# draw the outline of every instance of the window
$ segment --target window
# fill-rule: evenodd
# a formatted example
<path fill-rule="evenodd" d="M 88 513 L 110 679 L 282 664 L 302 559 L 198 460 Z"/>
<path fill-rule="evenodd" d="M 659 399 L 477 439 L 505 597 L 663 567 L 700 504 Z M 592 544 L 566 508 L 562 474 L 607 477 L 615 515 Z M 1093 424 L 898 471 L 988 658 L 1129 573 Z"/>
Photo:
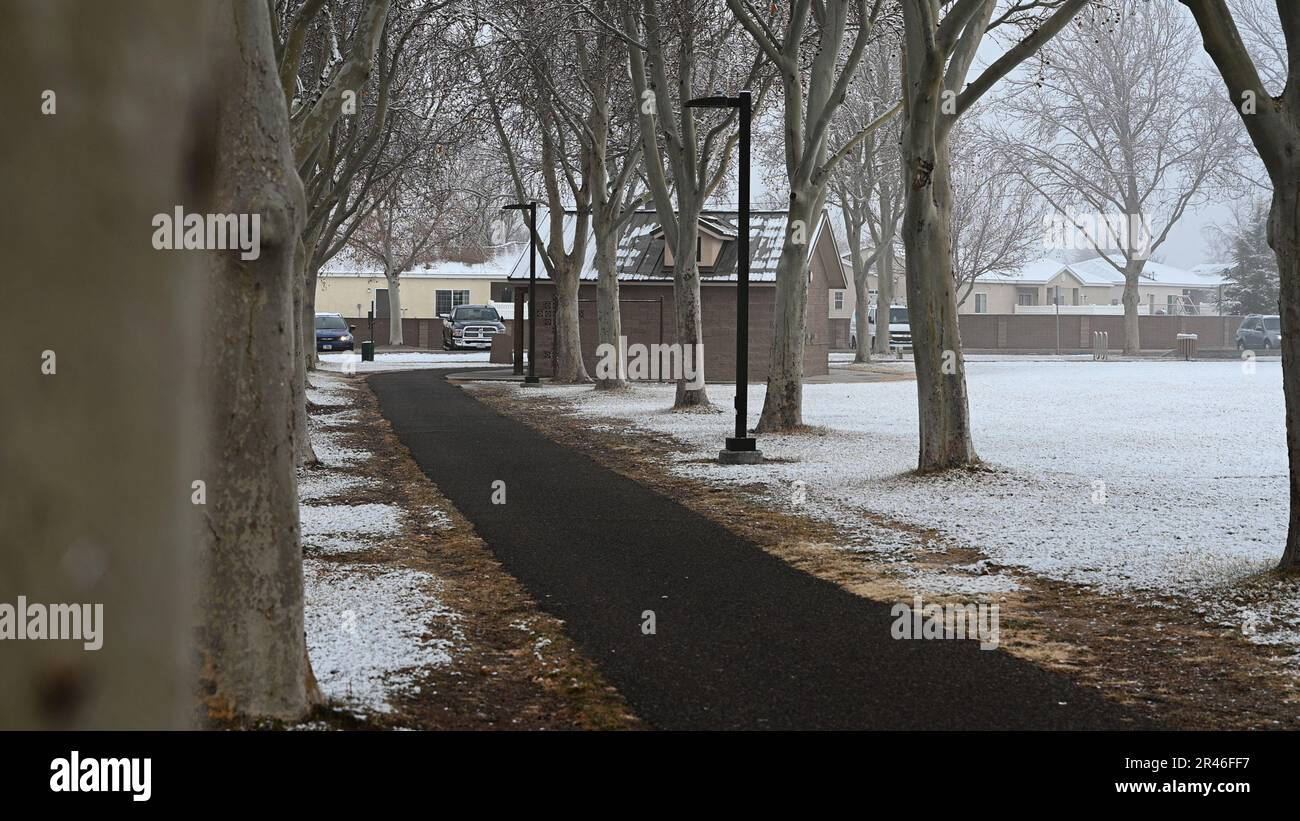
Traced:
<path fill-rule="evenodd" d="M 1017 288 L 1017 305 L 1024 306 L 1034 306 L 1038 304 L 1038 290 L 1035 288 Z"/>
<path fill-rule="evenodd" d="M 469 290 L 435 290 L 435 313 L 439 316 L 450 314 L 453 308 L 469 303 Z"/>
<path fill-rule="evenodd" d="M 702 237 L 697 234 L 696 261 L 697 263 L 701 263 L 703 260 L 702 249 Z"/>
<path fill-rule="evenodd" d="M 1080 305 L 1080 293 L 1078 288 L 1072 288 L 1072 300 L 1071 304 L 1076 306 Z"/>
<path fill-rule="evenodd" d="M 837 290 L 833 292 L 834 296 L 834 310 L 843 310 L 844 306 L 844 297 L 845 295 L 843 290 Z"/>
<path fill-rule="evenodd" d="M 988 313 L 987 302 L 987 294 L 981 293 L 977 293 L 975 296 L 975 313 L 979 314 Z"/>
<path fill-rule="evenodd" d="M 494 322 L 499 321 L 499 316 L 494 307 L 472 306 L 474 307 L 462 307 L 454 309 L 452 319 L 456 321 L 487 321 Z"/>

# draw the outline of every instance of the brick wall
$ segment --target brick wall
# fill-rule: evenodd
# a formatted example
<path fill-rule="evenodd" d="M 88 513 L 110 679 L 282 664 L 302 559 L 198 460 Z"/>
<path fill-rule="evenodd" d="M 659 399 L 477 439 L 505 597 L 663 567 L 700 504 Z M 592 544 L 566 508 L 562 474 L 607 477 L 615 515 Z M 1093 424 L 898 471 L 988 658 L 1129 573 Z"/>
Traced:
<path fill-rule="evenodd" d="M 1057 315 L 1021 314 L 964 314 L 959 317 L 962 346 L 969 350 L 1055 350 L 1058 343 L 1058 319 Z M 1139 316 L 1140 345 L 1143 350 L 1172 350 L 1178 333 L 1194 333 L 1198 335 L 1200 349 L 1230 349 L 1235 347 L 1235 333 L 1242 320 L 1240 316 L 1145 316 Z M 1059 346 L 1062 351 L 1086 351 L 1091 349 L 1093 331 L 1103 331 L 1109 333 L 1109 348 L 1116 349 L 1124 348 L 1125 336 L 1123 315 L 1083 315 L 1061 314 L 1059 318 Z"/>
<path fill-rule="evenodd" d="M 736 376 L 736 284 L 702 285 L 701 296 L 705 374 L 708 381 L 731 381 Z M 674 305 L 671 285 L 625 282 L 620 285 L 620 308 L 623 334 L 630 344 L 676 343 Z M 774 321 L 775 287 L 765 283 L 750 285 L 748 358 L 750 382 L 764 382 L 767 377 Z M 538 374 L 547 377 L 553 373 L 552 358 L 555 331 L 551 303 L 555 292 L 549 282 L 536 285 L 540 309 L 537 322 Z M 584 283 L 579 288 L 580 330 L 584 360 L 589 373 L 594 376 L 597 358 L 596 289 L 594 283 Z M 827 374 L 830 345 L 830 320 L 823 315 L 819 323 L 810 316 L 805 354 L 805 376 Z M 824 305 L 828 298 L 823 284 L 819 302 L 815 302 L 810 286 L 809 305 Z"/>

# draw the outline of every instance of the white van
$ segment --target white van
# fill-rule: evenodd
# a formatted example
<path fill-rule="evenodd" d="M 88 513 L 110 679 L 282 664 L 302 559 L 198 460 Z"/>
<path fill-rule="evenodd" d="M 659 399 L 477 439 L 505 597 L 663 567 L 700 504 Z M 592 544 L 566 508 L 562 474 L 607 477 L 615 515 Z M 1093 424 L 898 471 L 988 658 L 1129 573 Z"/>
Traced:
<path fill-rule="evenodd" d="M 912 346 L 908 310 L 907 306 L 890 306 L 889 311 L 890 315 L 889 324 L 890 348 L 910 350 Z M 868 311 L 868 345 L 874 348 L 874 342 L 876 334 L 876 326 L 877 306 L 871 305 Z M 850 348 L 857 348 L 856 312 L 851 319 L 850 326 Z"/>

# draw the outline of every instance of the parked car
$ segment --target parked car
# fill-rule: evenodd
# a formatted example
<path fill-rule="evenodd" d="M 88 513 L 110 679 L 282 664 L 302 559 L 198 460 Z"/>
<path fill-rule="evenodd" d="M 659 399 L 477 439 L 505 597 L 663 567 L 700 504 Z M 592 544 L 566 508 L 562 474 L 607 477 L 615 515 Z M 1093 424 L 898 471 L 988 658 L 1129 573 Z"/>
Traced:
<path fill-rule="evenodd" d="M 907 306 L 891 306 L 889 310 L 890 314 L 889 336 L 891 349 L 910 349 L 912 344 L 910 330 L 908 310 Z M 876 324 L 877 307 L 873 305 L 868 309 L 868 345 L 873 347 L 876 334 Z M 855 313 L 850 322 L 850 348 L 857 348 L 857 324 Z"/>
<path fill-rule="evenodd" d="M 443 348 L 449 350 L 454 350 L 458 348 L 490 348 L 493 336 L 507 330 L 494 306 L 487 305 L 462 305 L 452 309 L 451 313 L 443 315 Z"/>
<path fill-rule="evenodd" d="M 1276 350 L 1280 348 L 1281 336 L 1280 315 L 1260 315 L 1256 314 L 1246 316 L 1236 334 L 1236 343 L 1238 350 Z"/>
<path fill-rule="evenodd" d="M 321 313 L 315 313 L 315 325 L 316 347 L 317 351 L 354 351 L 354 338 L 352 334 L 356 326 L 349 325 L 341 314 Z"/>

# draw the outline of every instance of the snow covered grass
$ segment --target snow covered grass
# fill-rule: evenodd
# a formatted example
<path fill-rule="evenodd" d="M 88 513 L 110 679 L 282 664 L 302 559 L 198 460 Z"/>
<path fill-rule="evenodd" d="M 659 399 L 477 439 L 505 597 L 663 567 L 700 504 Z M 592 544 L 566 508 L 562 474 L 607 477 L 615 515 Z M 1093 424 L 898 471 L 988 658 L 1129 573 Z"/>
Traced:
<path fill-rule="evenodd" d="M 679 456 L 674 470 L 711 481 L 766 485 L 772 502 L 824 518 L 867 540 L 888 537 L 871 548 L 888 554 L 908 539 L 862 519 L 866 511 L 937 530 L 959 545 L 976 548 L 998 563 L 1111 591 L 1146 591 L 1184 596 L 1213 616 L 1232 611 L 1231 586 L 1276 564 L 1287 526 L 1287 467 L 1280 363 L 1259 360 L 1251 373 L 1239 362 L 1108 362 L 998 358 L 967 364 L 975 449 L 995 471 L 937 476 L 913 475 L 918 444 L 915 382 L 891 381 L 805 385 L 804 420 L 813 429 L 795 434 L 759 436 L 759 446 L 772 461 L 755 467 L 708 464 L 729 434 L 733 415 L 670 414 L 672 386 L 639 386 L 631 393 L 611 394 L 584 389 L 545 387 L 540 391 L 573 399 L 581 415 L 622 418 L 684 440 L 692 451 Z M 1300 602 L 1279 584 L 1273 612 L 1297 612 Z M 732 408 L 733 386 L 709 385 L 710 399 L 721 408 Z M 765 386 L 749 387 L 750 427 L 757 422 Z M 955 593 L 972 583 L 962 575 L 952 583 Z M 1300 646 L 1300 632 L 1288 639 Z"/>
<path fill-rule="evenodd" d="M 342 555 L 372 551 L 399 538 L 413 520 L 421 527 L 444 527 L 451 524 L 447 513 L 429 506 L 410 511 L 395 503 L 323 504 L 312 502 L 327 498 L 346 498 L 351 491 L 376 488 L 383 480 L 354 472 L 372 453 L 345 445 L 348 426 L 362 424 L 357 414 L 323 412 L 310 419 L 311 442 L 323 466 L 302 472 L 299 482 L 301 532 L 305 551 L 312 557 L 304 560 L 307 641 L 313 668 L 324 695 L 353 711 L 391 713 L 391 701 L 399 695 L 419 693 L 421 671 L 451 663 L 455 649 L 465 644 L 456 614 L 440 601 L 440 580 L 427 572 L 373 563 L 357 563 Z M 343 378 L 313 373 L 312 401 L 322 406 L 350 405 L 354 388 Z"/>
<path fill-rule="evenodd" d="M 377 484 L 371 479 L 334 471 L 325 472 L 317 471 L 301 475 L 298 482 L 299 497 L 302 502 L 311 502 L 333 496 L 373 487 Z"/>
<path fill-rule="evenodd" d="M 341 565 L 309 559 L 303 562 L 306 587 L 306 629 L 309 653 L 319 685 L 327 697 L 355 709 L 391 713 L 390 700 L 401 694 L 418 694 L 419 682 L 414 670 L 450 664 L 456 644 L 464 640 L 456 626 L 457 615 L 438 600 L 438 581 L 433 575 L 402 568 L 386 568 L 380 565 Z M 439 632 L 452 634 L 452 639 L 429 638 L 430 624 L 442 623 Z"/>
<path fill-rule="evenodd" d="M 340 468 L 355 465 L 372 454 L 367 451 L 347 447 L 339 443 L 339 437 L 323 430 L 312 432 L 312 446 L 317 457 L 324 466 L 335 468 Z"/>
<path fill-rule="evenodd" d="M 369 537 L 392 535 L 400 531 L 402 509 L 394 505 L 380 504 L 362 504 L 358 505 L 303 505 L 300 509 L 301 530 L 304 538 L 322 535 L 333 535 L 343 533 Z"/>

